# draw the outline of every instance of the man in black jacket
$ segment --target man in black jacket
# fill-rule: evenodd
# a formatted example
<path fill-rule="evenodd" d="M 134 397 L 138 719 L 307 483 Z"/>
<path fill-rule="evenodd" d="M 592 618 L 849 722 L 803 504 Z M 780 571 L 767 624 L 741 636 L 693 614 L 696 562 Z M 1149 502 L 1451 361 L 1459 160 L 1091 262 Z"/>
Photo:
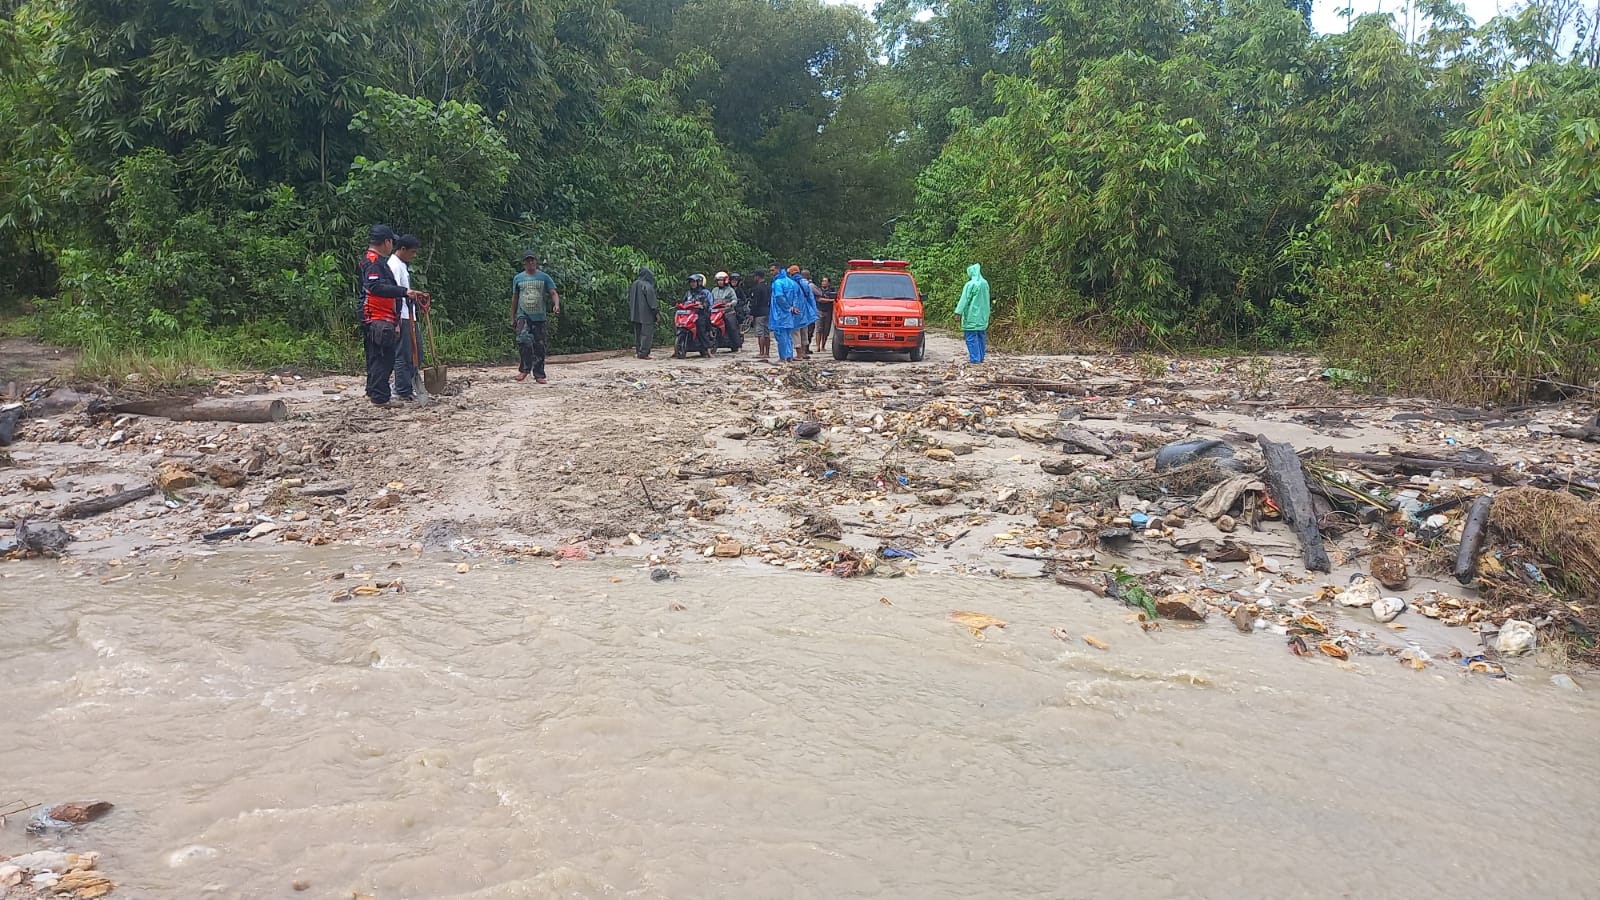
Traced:
<path fill-rule="evenodd" d="M 369 245 L 360 267 L 358 290 L 367 374 L 366 393 L 372 404 L 383 406 L 390 400 L 390 374 L 394 368 L 399 336 L 399 303 L 401 298 L 421 299 L 421 293 L 398 285 L 387 262 L 395 241 L 395 233 L 387 225 L 373 225 L 369 231 Z"/>

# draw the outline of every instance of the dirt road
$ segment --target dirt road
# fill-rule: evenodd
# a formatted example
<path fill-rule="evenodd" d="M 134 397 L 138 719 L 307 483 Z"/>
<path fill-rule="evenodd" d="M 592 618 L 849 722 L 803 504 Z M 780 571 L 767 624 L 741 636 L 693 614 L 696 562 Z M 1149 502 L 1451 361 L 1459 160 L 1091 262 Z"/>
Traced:
<path fill-rule="evenodd" d="M 1104 357 L 998 357 L 982 367 L 966 366 L 957 341 L 937 335 L 925 363 L 864 359 L 772 365 L 743 354 L 691 360 L 613 358 L 551 367 L 550 384 L 516 383 L 511 368 L 452 370 L 456 393 L 422 406 L 372 408 L 354 378 L 221 377 L 214 393 L 279 396 L 292 408 L 289 422 L 273 425 L 179 424 L 156 418 L 91 416 L 78 407 L 28 420 L 0 478 L 0 518 L 47 520 L 66 503 L 165 477 L 180 487 L 69 525 L 72 557 L 96 567 L 217 552 L 232 543 L 301 542 L 454 554 L 467 561 L 487 554 L 562 555 L 567 561 L 613 553 L 666 569 L 704 562 L 896 577 L 931 568 L 1021 578 L 1053 573 L 1066 583 L 1099 585 L 1116 566 L 1175 589 L 1276 580 L 1273 590 L 1302 594 L 1365 569 L 1383 526 L 1327 523 L 1335 573 L 1305 573 L 1293 533 L 1269 519 L 1244 535 L 1187 509 L 1216 473 L 1180 484 L 1150 472 L 1149 452 L 1172 441 L 1198 437 L 1227 440 L 1247 468 L 1256 464 L 1254 436 L 1340 451 L 1407 450 L 1447 455 L 1470 445 L 1518 472 L 1567 477 L 1594 471 L 1598 448 L 1555 434 L 1586 416 L 1575 404 L 1502 413 L 1444 408 L 1429 402 L 1360 397 L 1332 386 L 1314 360 L 1284 357 L 1210 360 Z M 1404 504 L 1407 487 L 1424 502 L 1484 488 L 1490 477 L 1440 474 L 1383 482 Z M 1439 589 L 1440 552 L 1417 553 L 1409 600 Z M 1194 560 L 1235 542 L 1245 549 L 1236 568 Z M 1107 458 L 1060 441 L 1062 427 L 1102 444 Z M 1109 543 L 1100 532 L 1137 525 L 1132 542 Z M 1053 381 L 1052 390 L 999 383 L 1021 377 Z M 201 536 L 227 530 L 225 541 L 205 543 Z"/>

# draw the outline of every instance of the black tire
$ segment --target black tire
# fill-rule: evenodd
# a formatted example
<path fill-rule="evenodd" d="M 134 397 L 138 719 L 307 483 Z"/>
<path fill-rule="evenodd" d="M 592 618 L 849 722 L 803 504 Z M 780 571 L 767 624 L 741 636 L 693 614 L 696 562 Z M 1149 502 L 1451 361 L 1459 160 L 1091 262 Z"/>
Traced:
<path fill-rule="evenodd" d="M 681 330 L 676 334 L 674 357 L 680 359 L 685 358 L 689 349 L 689 338 L 687 333 Z"/>
<path fill-rule="evenodd" d="M 914 363 L 924 361 L 926 354 L 926 341 L 925 336 L 921 336 L 917 345 L 909 354 L 909 361 Z"/>
<path fill-rule="evenodd" d="M 834 335 L 831 345 L 833 359 L 837 361 L 844 361 L 848 359 L 849 354 L 849 350 L 845 345 L 838 335 Z"/>

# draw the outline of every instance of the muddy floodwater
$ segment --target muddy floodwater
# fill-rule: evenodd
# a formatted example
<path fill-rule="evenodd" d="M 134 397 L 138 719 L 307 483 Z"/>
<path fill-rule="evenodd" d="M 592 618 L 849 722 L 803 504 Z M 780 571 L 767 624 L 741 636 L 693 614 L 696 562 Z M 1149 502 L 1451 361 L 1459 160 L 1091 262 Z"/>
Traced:
<path fill-rule="evenodd" d="M 0 579 L 0 794 L 42 801 L 108 799 L 117 809 L 58 843 L 99 849 L 121 897 L 308 897 L 979 898 L 1598 897 L 1600 869 L 1600 690 L 1560 690 L 1538 669 L 1506 681 L 1465 674 L 1447 662 L 1416 673 L 1387 658 L 1296 659 L 1273 634 L 1240 635 L 1229 623 L 1141 634 L 1112 603 L 1079 599 L 1045 582 L 940 576 L 844 581 L 736 566 L 696 569 L 662 584 L 618 558 L 553 568 L 548 561 L 488 562 L 463 575 L 449 561 L 411 558 L 378 577 L 404 577 L 409 592 L 334 603 L 332 574 L 353 567 L 349 552 L 243 552 L 77 579 L 55 563 L 11 564 Z M 978 610 L 1010 622 L 979 639 L 947 617 L 952 610 Z M 0 855 L 42 846 L 14 821 L 0 833 Z"/>

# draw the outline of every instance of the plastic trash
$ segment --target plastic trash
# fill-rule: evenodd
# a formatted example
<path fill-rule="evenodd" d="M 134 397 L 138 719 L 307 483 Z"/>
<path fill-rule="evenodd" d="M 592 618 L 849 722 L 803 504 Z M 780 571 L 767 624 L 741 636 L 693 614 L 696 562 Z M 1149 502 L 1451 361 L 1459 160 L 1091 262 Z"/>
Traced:
<path fill-rule="evenodd" d="M 1380 600 L 1377 583 L 1364 574 L 1358 573 L 1351 576 L 1348 586 L 1343 590 L 1337 593 L 1334 598 L 1339 604 L 1349 607 L 1371 607 Z"/>
<path fill-rule="evenodd" d="M 1524 620 L 1510 619 L 1503 624 L 1495 641 L 1495 650 L 1503 656 L 1518 656 L 1527 654 L 1535 648 L 1537 641 L 1536 630 L 1532 624 Z"/>
<path fill-rule="evenodd" d="M 1175 468 L 1198 459 L 1212 459 L 1219 460 L 1219 466 L 1239 471 L 1243 468 L 1234 458 L 1233 448 L 1226 442 L 1221 440 L 1187 440 L 1168 444 L 1159 450 L 1155 458 L 1155 471 L 1160 472 Z"/>

